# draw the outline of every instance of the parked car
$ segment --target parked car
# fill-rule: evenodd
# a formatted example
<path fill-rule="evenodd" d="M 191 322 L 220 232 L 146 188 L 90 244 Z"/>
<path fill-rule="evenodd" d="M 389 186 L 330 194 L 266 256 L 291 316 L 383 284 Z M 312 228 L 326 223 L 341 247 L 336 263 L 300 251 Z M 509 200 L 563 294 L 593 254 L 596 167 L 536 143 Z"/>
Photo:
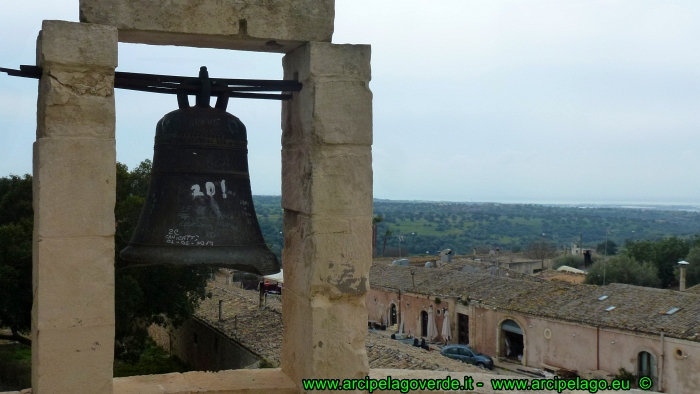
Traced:
<path fill-rule="evenodd" d="M 458 344 L 454 344 L 450 345 L 446 345 L 441 352 L 442 355 L 453 359 L 474 365 L 478 367 L 492 369 L 494 368 L 494 363 L 492 358 L 486 355 L 484 355 L 472 349 L 468 345 Z"/>

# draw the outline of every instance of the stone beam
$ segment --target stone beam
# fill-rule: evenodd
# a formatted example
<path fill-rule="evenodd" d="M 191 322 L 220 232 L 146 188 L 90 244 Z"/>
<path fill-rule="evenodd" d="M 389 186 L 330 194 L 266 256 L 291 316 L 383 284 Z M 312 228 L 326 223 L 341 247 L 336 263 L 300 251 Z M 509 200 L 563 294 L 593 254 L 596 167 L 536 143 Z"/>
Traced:
<path fill-rule="evenodd" d="M 331 42 L 334 25 L 334 0 L 117 0 L 80 0 L 80 21 L 118 27 L 120 42 L 140 43 L 158 45 L 171 45 L 286 53 L 309 41 Z"/>
<path fill-rule="evenodd" d="M 370 78 L 370 47 L 365 45 L 340 45 L 311 42 L 286 55 L 283 60 L 284 79 L 297 79 L 303 83 L 303 89 L 282 105 L 282 205 L 284 209 L 285 246 L 283 253 L 285 284 L 283 303 L 284 338 L 282 353 L 282 370 L 299 386 L 305 378 L 364 378 L 369 371 L 365 347 L 367 316 L 365 302 L 372 256 L 371 237 L 372 195 L 372 95 L 368 85 Z"/>
<path fill-rule="evenodd" d="M 114 70 L 117 65 L 117 29 L 113 27 L 60 21 L 44 21 L 37 45 L 37 65 L 43 67 L 43 75 L 40 81 L 37 114 L 37 139 L 34 145 L 33 174 L 33 191 L 34 223 L 33 244 L 32 385 L 34 394 L 59 393 L 65 394 L 80 393 L 111 394 L 114 335 L 114 217 L 116 172 L 114 88 Z"/>

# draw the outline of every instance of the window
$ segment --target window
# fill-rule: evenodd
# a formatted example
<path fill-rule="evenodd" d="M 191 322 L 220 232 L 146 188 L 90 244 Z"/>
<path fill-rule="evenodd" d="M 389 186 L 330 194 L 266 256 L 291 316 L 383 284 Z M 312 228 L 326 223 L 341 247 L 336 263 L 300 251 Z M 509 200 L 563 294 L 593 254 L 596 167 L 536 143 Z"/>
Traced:
<path fill-rule="evenodd" d="M 456 348 L 449 348 L 445 350 L 446 355 L 447 354 L 458 354 L 458 349 Z"/>
<path fill-rule="evenodd" d="M 654 359 L 653 355 L 650 352 L 643 351 L 638 354 L 638 377 L 649 377 L 653 379 L 655 370 Z"/>
<path fill-rule="evenodd" d="M 459 354 L 465 356 L 469 357 L 473 357 L 473 355 L 471 351 L 467 349 L 463 348 L 459 348 Z"/>

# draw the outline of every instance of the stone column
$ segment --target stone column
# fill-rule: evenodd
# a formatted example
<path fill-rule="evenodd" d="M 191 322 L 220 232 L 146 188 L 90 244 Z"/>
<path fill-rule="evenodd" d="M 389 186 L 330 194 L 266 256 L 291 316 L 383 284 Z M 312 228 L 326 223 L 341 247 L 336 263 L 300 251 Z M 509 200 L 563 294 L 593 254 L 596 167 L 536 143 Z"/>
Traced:
<path fill-rule="evenodd" d="M 365 347 L 367 325 L 366 294 L 369 286 L 368 275 L 372 260 L 372 160 L 371 155 L 372 133 L 372 94 L 368 86 L 370 78 L 370 47 L 365 45 L 339 45 L 328 43 L 310 42 L 286 55 L 283 60 L 285 80 L 297 78 L 304 88 L 282 106 L 282 205 L 284 209 L 285 247 L 283 253 L 285 287 L 283 291 L 283 317 L 285 330 L 282 352 L 282 369 L 298 386 L 303 378 L 364 378 L 369 370 Z"/>
<path fill-rule="evenodd" d="M 33 244 L 32 380 L 33 394 L 71 393 L 112 394 L 112 374 L 114 335 L 114 216 L 116 172 L 114 86 L 114 70 L 117 64 L 117 28 L 98 25 L 44 20 L 37 44 L 37 64 L 43 68 L 43 75 L 40 81 L 37 114 L 37 139 L 34 145 L 33 182 L 33 205 L 35 214 Z"/>

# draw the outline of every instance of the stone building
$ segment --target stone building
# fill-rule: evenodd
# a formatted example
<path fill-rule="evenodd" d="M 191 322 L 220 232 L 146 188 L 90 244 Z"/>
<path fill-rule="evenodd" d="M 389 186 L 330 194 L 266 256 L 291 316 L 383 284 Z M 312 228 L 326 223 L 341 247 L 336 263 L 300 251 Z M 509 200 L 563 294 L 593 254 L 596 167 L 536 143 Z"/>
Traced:
<path fill-rule="evenodd" d="M 700 392 L 700 320 L 700 294 L 616 284 L 605 286 L 578 285 L 560 281 L 518 280 L 501 276 L 375 264 L 370 271 L 371 288 L 367 297 L 369 319 L 379 319 L 391 313 L 392 307 L 404 316 L 404 331 L 424 335 L 421 325 L 422 317 L 432 306 L 434 311 L 445 309 L 449 315 L 453 339 L 448 342 L 469 344 L 480 352 L 531 367 L 571 370 L 583 375 L 597 371 L 610 375 L 623 368 L 636 375 L 654 377 L 655 388 L 674 393 L 691 393 Z M 439 327 L 443 316 L 434 315 Z"/>

